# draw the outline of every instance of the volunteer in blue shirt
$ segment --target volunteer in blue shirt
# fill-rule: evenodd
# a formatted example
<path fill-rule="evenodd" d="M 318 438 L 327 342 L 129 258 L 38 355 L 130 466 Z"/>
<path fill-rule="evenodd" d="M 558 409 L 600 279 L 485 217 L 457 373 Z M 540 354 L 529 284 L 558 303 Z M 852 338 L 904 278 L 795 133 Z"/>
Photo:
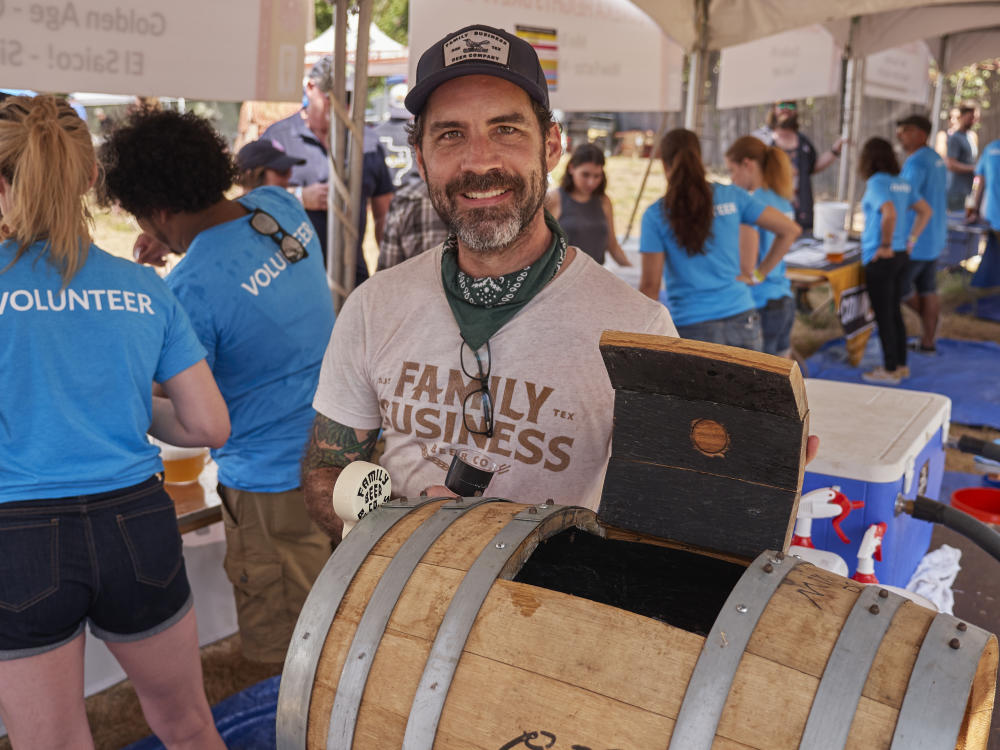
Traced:
<path fill-rule="evenodd" d="M 794 183 L 791 163 L 786 153 L 776 146 L 768 146 L 755 136 L 744 136 L 736 140 L 726 152 L 727 166 L 734 184 L 748 191 L 767 206 L 771 206 L 790 219 L 794 219 L 794 209 L 790 201 L 794 193 Z M 783 258 L 763 279 L 751 287 L 752 297 L 761 317 L 764 352 L 780 356 L 788 356 L 791 349 L 790 337 L 795 315 L 795 306 Z M 759 227 L 757 231 L 743 236 L 752 248 L 756 245 L 758 258 L 762 252 L 765 258 L 774 244 L 775 234 Z"/>
<path fill-rule="evenodd" d="M 643 215 L 640 243 L 642 262 L 640 292 L 667 305 L 681 337 L 759 350 L 763 348 L 760 318 L 749 285 L 762 281 L 779 262 L 801 230 L 793 221 L 736 186 L 707 182 L 697 134 L 680 128 L 666 134 L 660 144 L 661 159 L 668 177 L 668 189 L 664 197 L 649 207 Z M 771 250 L 755 270 L 755 256 L 740 251 L 741 224 L 756 225 L 776 234 Z M 666 284 L 661 294 L 661 280 Z"/>
<path fill-rule="evenodd" d="M 899 174 L 899 166 L 890 143 L 883 138 L 872 138 L 864 144 L 859 159 L 859 175 L 867 180 L 862 202 L 864 225 L 861 240 L 862 261 L 865 267 L 866 284 L 878 328 L 883 354 L 883 366 L 861 375 L 864 381 L 879 384 L 897 385 L 908 375 L 906 334 L 900 306 L 909 253 L 931 216 L 930 207 Z M 906 212 L 911 209 L 917 215 L 907 235 Z"/>
<path fill-rule="evenodd" d="M 937 260 L 945 246 L 947 238 L 947 169 L 944 161 L 927 143 L 932 126 L 928 118 L 917 113 L 897 121 L 897 137 L 907 157 L 903 165 L 901 175 L 928 204 L 932 211 L 930 220 L 924 231 L 913 241 L 902 293 L 904 301 L 921 316 L 922 336 L 915 349 L 921 353 L 936 354 L 935 340 L 940 308 L 940 302 L 936 287 Z M 916 217 L 914 212 L 908 211 L 906 215 L 906 231 L 909 238 Z"/>
<path fill-rule="evenodd" d="M 227 541 L 225 568 L 234 587 L 243 654 L 254 661 L 281 663 L 304 600 L 331 551 L 329 538 L 307 517 L 300 487 L 299 464 L 315 414 L 311 406 L 334 316 L 316 232 L 298 201 L 280 187 L 261 187 L 233 201 L 224 197 L 236 173 L 224 141 L 203 118 L 166 111 L 143 111 L 119 126 L 101 149 L 107 196 L 136 216 L 141 228 L 184 257 L 166 279 L 190 317 L 231 414 L 232 437 L 212 454 L 217 464 Z"/>
<path fill-rule="evenodd" d="M 153 271 L 107 254 L 91 243 L 84 197 L 98 175 L 88 127 L 66 103 L 47 95 L 35 98 L 13 97 L 0 104 L 0 467 L 0 716 L 15 748 L 93 748 L 84 703 L 84 626 L 105 642 L 131 679 L 150 727 L 167 746 L 222 748 L 203 689 L 196 623 L 173 502 L 162 488 L 162 460 L 145 433 L 181 446 L 220 446 L 230 433 L 226 408 L 205 361 L 205 354 L 181 306 Z M 152 396 L 153 381 L 161 384 L 165 397 Z"/>
<path fill-rule="evenodd" d="M 975 168 L 975 174 L 980 178 L 975 189 L 973 206 L 968 212 L 969 219 L 975 221 L 982 217 L 989 225 L 992 231 L 988 234 L 987 245 L 978 269 L 970 282 L 971 286 L 988 287 L 1000 285 L 1000 240 L 997 235 L 1000 230 L 1000 139 L 991 142 L 986 146 Z"/>

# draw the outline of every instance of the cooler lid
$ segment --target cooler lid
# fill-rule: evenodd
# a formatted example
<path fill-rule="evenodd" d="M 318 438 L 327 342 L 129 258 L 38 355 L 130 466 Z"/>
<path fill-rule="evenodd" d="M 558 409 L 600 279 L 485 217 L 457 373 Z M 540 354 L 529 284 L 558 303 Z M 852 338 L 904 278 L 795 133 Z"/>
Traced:
<path fill-rule="evenodd" d="M 905 478 L 907 492 L 916 458 L 939 428 L 943 428 L 943 439 L 947 438 L 951 404 L 950 399 L 939 394 L 818 379 L 805 379 L 809 412 L 809 433 L 820 437 L 819 455 L 805 468 L 810 472 L 870 482 L 886 483 Z"/>

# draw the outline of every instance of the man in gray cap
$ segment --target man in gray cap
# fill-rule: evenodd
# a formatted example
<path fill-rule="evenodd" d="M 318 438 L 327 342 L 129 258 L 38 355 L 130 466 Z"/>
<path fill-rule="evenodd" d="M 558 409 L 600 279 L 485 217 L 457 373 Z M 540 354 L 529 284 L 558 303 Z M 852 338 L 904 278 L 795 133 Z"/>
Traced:
<path fill-rule="evenodd" d="M 262 139 L 269 139 L 280 144 L 289 156 L 306 160 L 304 164 L 293 167 L 290 184 L 301 201 L 316 230 L 322 246 L 324 265 L 327 252 L 327 199 L 329 188 L 329 167 L 326 147 L 329 142 L 331 73 L 332 57 L 326 56 L 315 64 L 311 70 L 305 87 L 307 106 L 299 112 L 273 124 L 264 132 Z M 369 277 L 362 253 L 362 241 L 366 227 L 368 208 L 370 204 L 374 223 L 376 241 L 381 242 L 387 214 L 393 191 L 391 176 L 385 164 L 385 153 L 374 134 L 366 129 L 363 149 L 362 206 L 358 229 L 356 286 Z"/>
<path fill-rule="evenodd" d="M 453 456 L 472 449 L 496 469 L 488 494 L 524 501 L 598 506 L 609 452 L 614 396 L 597 344 L 604 329 L 677 335 L 667 310 L 599 267 L 589 256 L 568 245 L 561 229 L 543 210 L 548 174 L 561 157 L 559 132 L 551 117 L 545 75 L 530 44 L 503 30 L 475 24 L 447 36 L 422 54 L 406 105 L 415 117 L 410 141 L 436 210 L 450 230 L 446 242 L 375 276 L 347 299 L 330 339 L 314 404 L 317 414 L 302 470 L 309 513 L 336 542 L 343 524 L 332 512 L 330 498 L 334 481 L 351 461 L 368 459 L 381 428 L 386 446 L 380 462 L 392 478 L 394 494 L 451 494 L 441 486 Z"/>

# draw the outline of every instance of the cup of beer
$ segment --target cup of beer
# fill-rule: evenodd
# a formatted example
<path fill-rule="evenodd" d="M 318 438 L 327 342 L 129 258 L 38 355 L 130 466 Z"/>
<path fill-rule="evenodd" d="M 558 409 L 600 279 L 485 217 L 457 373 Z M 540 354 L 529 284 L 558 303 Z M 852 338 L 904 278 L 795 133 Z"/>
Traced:
<path fill-rule="evenodd" d="M 206 463 L 209 451 L 204 447 L 195 448 L 179 447 L 162 442 L 150 436 L 149 441 L 160 448 L 160 453 L 164 468 L 164 482 L 168 484 L 190 484 L 197 481 Z"/>

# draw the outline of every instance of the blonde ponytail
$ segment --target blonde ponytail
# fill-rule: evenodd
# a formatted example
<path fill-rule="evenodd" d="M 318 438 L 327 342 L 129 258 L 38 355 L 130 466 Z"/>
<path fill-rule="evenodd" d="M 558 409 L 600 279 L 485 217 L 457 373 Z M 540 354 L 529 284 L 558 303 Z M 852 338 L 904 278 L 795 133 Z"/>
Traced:
<path fill-rule="evenodd" d="M 14 258 L 7 267 L 15 264 L 35 241 L 46 240 L 46 258 L 59 271 L 65 287 L 83 265 L 90 245 L 92 220 L 85 197 L 91 185 L 97 161 L 87 126 L 65 101 L 49 96 L 34 97 L 12 97 L 0 105 L 0 174 L 10 186 L 8 210 L 0 221 L 0 239 L 14 239 L 18 246 Z"/>

